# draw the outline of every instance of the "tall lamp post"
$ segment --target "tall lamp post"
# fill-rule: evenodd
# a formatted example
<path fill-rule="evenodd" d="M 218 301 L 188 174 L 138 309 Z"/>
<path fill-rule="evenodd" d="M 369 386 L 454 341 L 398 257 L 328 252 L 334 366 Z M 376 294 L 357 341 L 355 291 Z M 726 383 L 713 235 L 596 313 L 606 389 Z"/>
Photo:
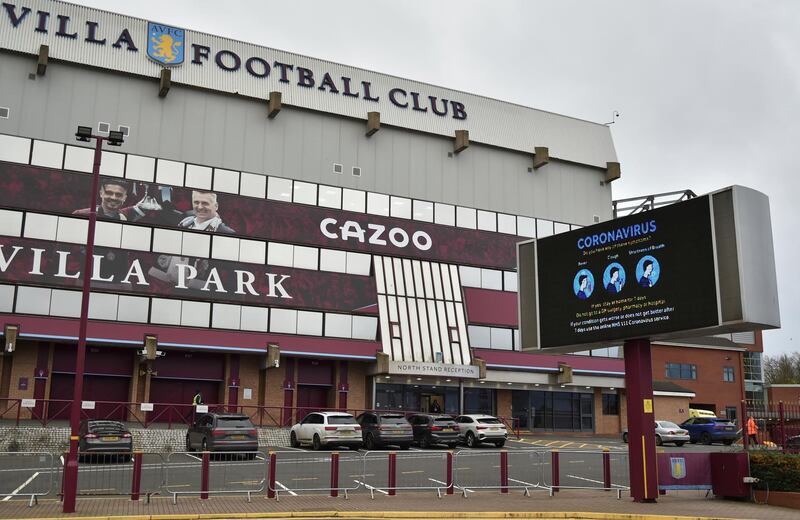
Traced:
<path fill-rule="evenodd" d="M 82 272 L 83 280 L 79 331 L 73 397 L 70 410 L 70 426 L 69 451 L 64 467 L 63 484 L 63 513 L 75 513 L 78 477 L 78 463 L 79 429 L 82 399 L 86 344 L 86 336 L 91 282 L 94 260 L 94 246 L 97 215 L 97 199 L 99 191 L 99 176 L 103 141 L 107 141 L 110 146 L 120 146 L 124 141 L 122 132 L 110 131 L 108 136 L 93 135 L 91 127 L 79 126 L 75 135 L 78 141 L 87 142 L 95 141 L 95 148 L 92 175 L 92 189 L 89 204 L 89 221 L 85 254 L 84 268 Z"/>

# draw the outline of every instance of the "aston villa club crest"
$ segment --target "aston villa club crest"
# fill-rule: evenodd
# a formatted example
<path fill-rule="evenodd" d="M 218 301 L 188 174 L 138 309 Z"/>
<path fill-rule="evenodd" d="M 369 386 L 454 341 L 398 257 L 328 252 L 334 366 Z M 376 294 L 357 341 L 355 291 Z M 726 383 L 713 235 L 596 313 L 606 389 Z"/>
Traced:
<path fill-rule="evenodd" d="M 147 56 L 162 65 L 173 66 L 182 64 L 184 60 L 185 48 L 185 33 L 184 29 L 174 27 L 158 23 L 148 22 Z"/>
<path fill-rule="evenodd" d="M 686 475 L 686 465 L 685 458 L 681 457 L 671 457 L 670 460 L 671 476 L 675 479 L 683 479 Z"/>

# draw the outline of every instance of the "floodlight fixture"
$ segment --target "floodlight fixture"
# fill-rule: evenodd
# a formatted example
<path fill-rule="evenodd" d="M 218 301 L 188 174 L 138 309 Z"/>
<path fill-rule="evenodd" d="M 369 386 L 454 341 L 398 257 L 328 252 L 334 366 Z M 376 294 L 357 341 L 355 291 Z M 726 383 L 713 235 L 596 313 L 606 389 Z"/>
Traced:
<path fill-rule="evenodd" d="M 109 146 L 120 146 L 124 140 L 123 132 L 118 130 L 116 131 L 113 130 L 109 132 L 109 136 L 107 140 Z"/>
<path fill-rule="evenodd" d="M 77 140 L 83 142 L 89 142 L 92 136 L 92 127 L 84 126 L 79 126 L 75 135 Z"/>

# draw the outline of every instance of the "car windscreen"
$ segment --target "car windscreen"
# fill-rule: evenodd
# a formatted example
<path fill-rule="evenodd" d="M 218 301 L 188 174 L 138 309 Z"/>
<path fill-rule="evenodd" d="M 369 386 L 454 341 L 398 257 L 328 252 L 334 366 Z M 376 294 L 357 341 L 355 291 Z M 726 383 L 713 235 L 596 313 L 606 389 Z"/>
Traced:
<path fill-rule="evenodd" d="M 351 416 L 328 416 L 328 424 L 336 425 L 340 425 L 357 424 L 356 420 Z"/>
<path fill-rule="evenodd" d="M 436 423 L 453 423 L 454 419 L 450 417 L 439 417 L 434 419 L 435 424 Z"/>
<path fill-rule="evenodd" d="M 407 424 L 407 421 L 404 416 L 400 415 L 382 415 L 380 417 L 381 423 L 388 424 Z"/>
<path fill-rule="evenodd" d="M 480 418 L 476 421 L 481 424 L 501 424 L 503 423 L 499 420 L 495 418 Z"/>
<path fill-rule="evenodd" d="M 248 418 L 244 417 L 219 417 L 217 421 L 217 428 L 254 428 L 254 426 Z"/>
<path fill-rule="evenodd" d="M 676 424 L 668 421 L 661 421 L 657 424 L 659 424 L 661 428 L 670 429 L 677 429 L 681 428 Z"/>
<path fill-rule="evenodd" d="M 98 422 L 93 422 L 88 424 L 88 431 L 95 433 L 118 433 L 125 432 L 126 430 L 123 424 L 118 422 L 110 421 L 100 421 Z"/>

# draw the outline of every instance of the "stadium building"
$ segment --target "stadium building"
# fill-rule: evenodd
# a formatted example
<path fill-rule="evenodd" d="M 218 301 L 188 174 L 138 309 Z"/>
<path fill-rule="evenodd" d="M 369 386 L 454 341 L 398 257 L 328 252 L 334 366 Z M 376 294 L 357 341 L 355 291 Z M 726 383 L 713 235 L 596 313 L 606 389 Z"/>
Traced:
<path fill-rule="evenodd" d="M 125 138 L 121 147 L 103 147 L 98 216 L 83 404 L 86 415 L 155 423 L 185 420 L 197 391 L 209 406 L 221 405 L 248 413 L 261 425 L 289 424 L 313 408 L 481 411 L 516 418 L 525 429 L 617 434 L 624 425 L 624 366 L 617 347 L 574 356 L 522 353 L 517 330 L 516 244 L 613 218 L 611 184 L 621 172 L 608 126 L 458 91 L 150 21 L 56 1 L 11 0 L 0 11 L 0 319 L 6 339 L 0 379 L 0 414 L 44 419 L 66 418 L 73 388 L 82 270 L 91 192 L 93 144 L 75 141 L 77 126 L 89 126 L 102 136 L 119 130 Z M 732 352 L 735 387 L 716 407 L 736 406 L 743 394 L 742 360 L 746 349 L 728 339 L 713 352 Z M 695 390 L 666 385 L 662 405 L 685 411 Z M 682 374 L 667 353 L 653 374 Z"/>

